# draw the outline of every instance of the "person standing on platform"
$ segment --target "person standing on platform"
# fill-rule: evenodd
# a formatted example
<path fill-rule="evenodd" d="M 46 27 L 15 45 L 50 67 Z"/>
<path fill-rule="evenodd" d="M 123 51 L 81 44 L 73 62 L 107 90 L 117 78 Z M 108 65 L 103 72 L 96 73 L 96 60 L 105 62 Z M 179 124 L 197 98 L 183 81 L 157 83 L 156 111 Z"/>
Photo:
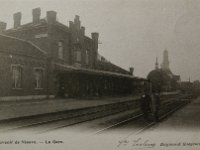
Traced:
<path fill-rule="evenodd" d="M 151 97 L 151 110 L 153 114 L 153 118 L 155 122 L 158 122 L 159 120 L 159 115 L 160 101 L 160 92 L 156 91 L 153 91 Z"/>
<path fill-rule="evenodd" d="M 149 114 L 151 109 L 150 109 L 151 95 L 150 97 L 149 86 L 147 82 L 144 86 L 144 91 L 141 98 L 141 109 L 143 113 L 145 119 L 149 120 Z"/>

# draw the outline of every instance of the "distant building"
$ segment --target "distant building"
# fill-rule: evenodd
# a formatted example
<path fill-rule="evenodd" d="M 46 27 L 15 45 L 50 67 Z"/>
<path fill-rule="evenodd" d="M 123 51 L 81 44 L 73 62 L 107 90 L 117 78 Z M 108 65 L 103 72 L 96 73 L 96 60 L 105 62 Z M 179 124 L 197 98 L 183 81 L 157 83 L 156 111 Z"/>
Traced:
<path fill-rule="evenodd" d="M 193 91 L 195 95 L 200 95 L 200 81 L 199 80 L 195 80 L 194 82 L 193 80 L 192 87 Z"/>
<path fill-rule="evenodd" d="M 192 82 L 188 81 L 182 81 L 180 84 L 181 90 L 184 92 L 191 92 L 192 90 L 192 86 L 193 86 Z"/>
<path fill-rule="evenodd" d="M 169 66 L 169 61 L 168 52 L 166 49 L 163 53 L 163 61 L 160 69 L 159 66 L 158 60 L 156 57 L 155 69 L 150 72 L 147 77 L 153 84 L 153 89 L 157 91 L 159 90 L 164 91 L 171 91 L 179 89 L 180 77 L 180 75 L 174 75 L 171 71 L 170 67 Z"/>
<path fill-rule="evenodd" d="M 194 93 L 192 94 L 197 96 L 200 95 L 200 81 L 198 80 L 196 80 L 192 82 L 191 83 L 190 79 L 189 77 L 189 81 L 181 81 L 180 86 L 181 91 L 184 93 Z"/>
<path fill-rule="evenodd" d="M 32 10 L 32 22 L 22 25 L 21 22 L 22 16 L 21 12 L 13 14 L 14 24 L 12 29 L 6 29 L 6 23 L 0 21 L 0 91 L 1 89 L 0 100 L 17 99 L 24 99 L 45 98 L 59 96 L 90 96 L 113 95 L 131 94 L 134 90 L 133 85 L 136 86 L 139 80 L 139 79 L 132 76 L 133 70 L 127 71 L 106 60 L 103 56 L 99 57 L 98 44 L 99 35 L 97 32 L 91 33 L 91 37 L 85 36 L 85 27 L 81 25 L 80 17 L 76 15 L 73 21 L 69 21 L 69 27 L 57 21 L 57 13 L 54 11 L 48 11 L 45 18 L 40 18 L 41 12 L 40 8 L 36 8 Z"/>

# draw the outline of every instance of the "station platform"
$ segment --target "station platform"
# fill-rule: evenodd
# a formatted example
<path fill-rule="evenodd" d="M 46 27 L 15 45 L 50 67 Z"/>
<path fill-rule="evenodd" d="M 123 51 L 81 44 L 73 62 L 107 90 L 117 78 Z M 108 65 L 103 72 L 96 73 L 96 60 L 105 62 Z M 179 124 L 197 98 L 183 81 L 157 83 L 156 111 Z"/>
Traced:
<path fill-rule="evenodd" d="M 70 112 L 85 113 L 91 111 L 100 111 L 103 109 L 117 109 L 121 107 L 123 107 L 124 110 L 131 105 L 131 106 L 136 107 L 135 102 L 141 97 L 137 96 L 128 96 L 126 97 L 105 97 L 89 99 L 76 99 L 72 98 L 64 99 L 54 99 L 34 100 L 25 100 L 19 101 L 21 100 L 13 101 L 0 101 L 0 121 L 9 120 L 13 119 L 39 115 L 48 114 L 52 114 L 62 112 Z M 115 108 L 112 107 L 115 106 Z"/>

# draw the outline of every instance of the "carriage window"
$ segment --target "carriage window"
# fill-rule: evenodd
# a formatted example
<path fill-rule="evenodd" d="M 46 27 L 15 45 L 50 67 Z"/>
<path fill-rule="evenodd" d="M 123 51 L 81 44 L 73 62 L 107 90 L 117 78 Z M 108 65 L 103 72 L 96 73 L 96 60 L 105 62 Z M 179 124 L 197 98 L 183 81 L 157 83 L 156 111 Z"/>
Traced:
<path fill-rule="evenodd" d="M 43 69 L 37 68 L 35 70 L 35 89 L 39 89 L 43 88 L 42 81 L 43 83 Z"/>
<path fill-rule="evenodd" d="M 58 57 L 59 59 L 63 59 L 63 44 L 60 40 L 58 43 Z"/>
<path fill-rule="evenodd" d="M 18 88 L 22 88 L 22 67 L 20 66 L 12 66 L 12 87 L 17 89 Z"/>

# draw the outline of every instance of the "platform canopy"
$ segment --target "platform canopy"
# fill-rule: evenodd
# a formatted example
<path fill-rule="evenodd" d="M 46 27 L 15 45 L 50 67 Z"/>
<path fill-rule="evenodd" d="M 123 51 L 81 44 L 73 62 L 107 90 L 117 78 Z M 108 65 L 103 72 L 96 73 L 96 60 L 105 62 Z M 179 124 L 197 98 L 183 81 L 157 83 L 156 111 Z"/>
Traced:
<path fill-rule="evenodd" d="M 114 72 L 106 71 L 91 69 L 83 68 L 67 65 L 60 64 L 58 63 L 54 63 L 54 67 L 55 71 L 64 72 L 62 73 L 67 72 L 72 72 L 81 73 L 90 74 L 99 75 L 112 76 L 126 78 L 141 80 L 145 80 L 145 79 L 137 77 L 131 75 L 118 73 Z"/>

